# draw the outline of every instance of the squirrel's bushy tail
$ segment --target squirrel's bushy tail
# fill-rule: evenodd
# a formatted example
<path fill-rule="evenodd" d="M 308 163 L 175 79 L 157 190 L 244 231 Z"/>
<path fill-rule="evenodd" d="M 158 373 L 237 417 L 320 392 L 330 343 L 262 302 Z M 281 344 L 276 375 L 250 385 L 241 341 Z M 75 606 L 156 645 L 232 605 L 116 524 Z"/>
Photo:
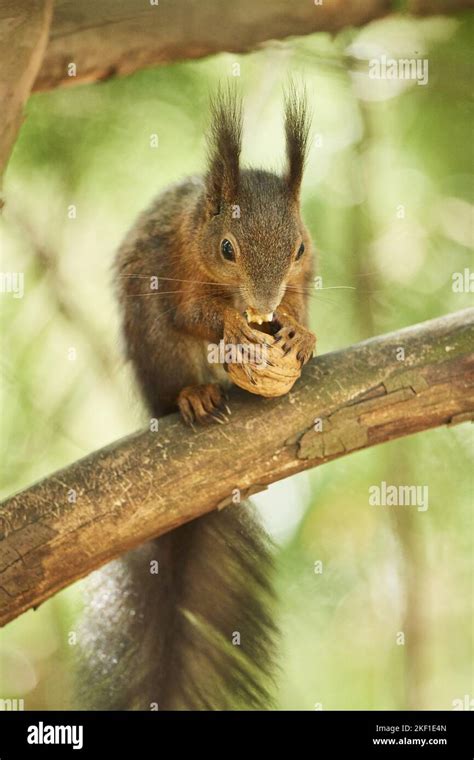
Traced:
<path fill-rule="evenodd" d="M 219 710 L 224 709 L 267 709 L 272 706 L 268 690 L 273 671 L 275 628 L 272 618 L 272 553 L 270 541 L 248 503 L 209 514 L 147 544 L 108 565 L 91 576 L 85 615 L 79 634 L 79 698 L 82 706 L 92 709 L 161 709 Z"/>

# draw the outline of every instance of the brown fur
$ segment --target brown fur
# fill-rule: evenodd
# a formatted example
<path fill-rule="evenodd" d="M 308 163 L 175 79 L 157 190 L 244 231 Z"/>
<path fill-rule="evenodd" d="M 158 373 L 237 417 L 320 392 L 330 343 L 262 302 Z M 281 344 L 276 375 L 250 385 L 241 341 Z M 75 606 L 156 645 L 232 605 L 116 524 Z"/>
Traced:
<path fill-rule="evenodd" d="M 122 245 L 117 258 L 117 279 L 127 351 L 151 414 L 158 417 L 179 407 L 186 418 L 185 408 L 199 418 L 198 407 L 221 405 L 220 391 L 212 401 L 212 386 L 219 372 L 207 362 L 206 344 L 223 338 L 234 341 L 249 331 L 242 313 L 247 306 L 261 312 L 275 311 L 284 337 L 306 362 L 315 340 L 305 328 L 307 293 L 312 271 L 311 240 L 301 219 L 298 200 L 307 144 L 308 126 L 305 103 L 292 92 L 286 103 L 287 172 L 284 177 L 258 169 L 241 169 L 239 164 L 242 126 L 241 103 L 230 89 L 213 99 L 209 147 L 209 167 L 204 177 L 190 178 L 164 191 L 137 222 Z M 81 682 L 95 684 L 85 701 L 94 707 L 147 709 L 156 701 L 161 709 L 227 709 L 231 707 L 264 708 L 270 704 L 267 687 L 272 668 L 275 630 L 272 622 L 271 555 L 268 541 L 248 504 L 206 516 L 131 553 L 95 576 L 94 589 L 81 635 L 83 660 Z M 237 261 L 224 261 L 220 248 L 222 238 L 233 238 Z M 149 574 L 149 559 L 160 561 L 159 576 Z M 149 289 L 153 277 L 159 277 L 159 291 Z M 231 644 L 234 632 L 241 634 L 241 646 Z M 297 262 L 296 252 L 304 243 L 305 254 Z"/>

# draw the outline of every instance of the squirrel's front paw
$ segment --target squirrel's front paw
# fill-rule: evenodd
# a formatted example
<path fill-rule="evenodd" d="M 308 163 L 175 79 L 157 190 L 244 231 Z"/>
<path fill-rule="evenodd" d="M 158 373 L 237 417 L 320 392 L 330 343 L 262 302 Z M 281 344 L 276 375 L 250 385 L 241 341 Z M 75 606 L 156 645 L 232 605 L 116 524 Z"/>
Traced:
<path fill-rule="evenodd" d="M 288 315 L 281 315 L 277 314 L 277 318 L 282 325 L 275 336 L 275 343 L 280 343 L 282 349 L 285 355 L 291 351 L 295 351 L 297 360 L 303 365 L 307 363 L 312 356 L 316 345 L 316 338 L 314 334 Z"/>
<path fill-rule="evenodd" d="M 240 313 L 230 308 L 226 313 L 224 320 L 224 326 L 223 337 L 225 345 L 245 346 L 247 344 L 265 344 L 266 339 L 263 333 L 253 329 L 245 318 Z"/>
<path fill-rule="evenodd" d="M 225 401 L 225 396 L 222 390 L 218 384 L 207 384 L 205 385 L 187 386 L 180 391 L 177 401 L 177 404 L 184 422 L 192 426 L 195 422 L 199 424 L 206 424 L 210 422 L 217 422 L 223 425 L 228 419 L 221 409 L 224 408 L 230 413 Z"/>

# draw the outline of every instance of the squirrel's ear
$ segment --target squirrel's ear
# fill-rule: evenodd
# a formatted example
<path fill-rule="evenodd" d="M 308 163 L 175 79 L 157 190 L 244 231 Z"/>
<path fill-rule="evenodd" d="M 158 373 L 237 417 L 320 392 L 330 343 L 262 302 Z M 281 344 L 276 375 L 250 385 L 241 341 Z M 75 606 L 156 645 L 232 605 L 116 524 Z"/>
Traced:
<path fill-rule="evenodd" d="M 285 95 L 285 128 L 287 161 L 286 176 L 286 181 L 291 194 L 296 200 L 298 199 L 307 153 L 311 119 L 308 109 L 305 88 L 299 93 L 294 84 L 291 83 Z"/>
<path fill-rule="evenodd" d="M 211 121 L 208 140 L 209 160 L 209 166 L 206 178 L 206 190 L 208 210 L 211 215 L 218 214 L 223 201 L 230 203 L 235 202 L 239 183 L 239 162 L 241 147 L 243 118 L 242 111 L 242 102 L 235 88 L 230 86 L 226 89 L 219 88 L 214 98 L 211 99 Z"/>

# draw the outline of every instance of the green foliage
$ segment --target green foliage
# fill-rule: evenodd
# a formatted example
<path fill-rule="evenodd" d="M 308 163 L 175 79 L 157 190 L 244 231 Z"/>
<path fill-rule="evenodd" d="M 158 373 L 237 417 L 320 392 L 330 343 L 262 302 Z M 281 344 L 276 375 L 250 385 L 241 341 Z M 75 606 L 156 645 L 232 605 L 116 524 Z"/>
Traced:
<path fill-rule="evenodd" d="M 25 298 L 1 295 L 2 322 L 7 328 L 2 347 L 2 489 L 4 496 L 138 427 L 142 415 L 122 364 L 110 270 L 115 249 L 137 213 L 168 183 L 203 169 L 208 95 L 240 63 L 240 85 L 246 96 L 244 159 L 277 170 L 283 163 L 282 88 L 289 73 L 305 81 L 313 111 L 313 142 L 303 188 L 304 213 L 317 247 L 324 289 L 313 292 L 311 315 L 320 353 L 470 305 L 470 294 L 453 292 L 452 274 L 470 266 L 472 154 L 469 95 L 472 17 L 454 19 L 387 19 L 335 37 L 314 35 L 245 56 L 226 55 L 144 71 L 124 79 L 34 95 L 6 177 L 7 210 L 0 234 L 4 270 L 25 272 Z M 470 691 L 469 669 L 472 653 L 467 602 L 472 585 L 471 481 L 468 477 L 470 430 L 464 427 L 429 432 L 360 453 L 274 487 L 261 502 L 270 527 L 280 540 L 278 581 L 284 637 L 278 704 L 289 709 L 349 709 L 447 708 Z M 0 654 L 3 697 L 24 697 L 26 709 L 68 706 L 71 644 L 79 602 L 79 584 L 4 629 Z M 426 57 L 429 62 L 429 84 L 370 81 L 360 46 L 396 57 Z M 369 506 L 368 488 L 381 482 L 421 484 L 429 486 L 430 508 Z M 158 135 L 158 148 L 150 147 L 151 135 Z"/>

